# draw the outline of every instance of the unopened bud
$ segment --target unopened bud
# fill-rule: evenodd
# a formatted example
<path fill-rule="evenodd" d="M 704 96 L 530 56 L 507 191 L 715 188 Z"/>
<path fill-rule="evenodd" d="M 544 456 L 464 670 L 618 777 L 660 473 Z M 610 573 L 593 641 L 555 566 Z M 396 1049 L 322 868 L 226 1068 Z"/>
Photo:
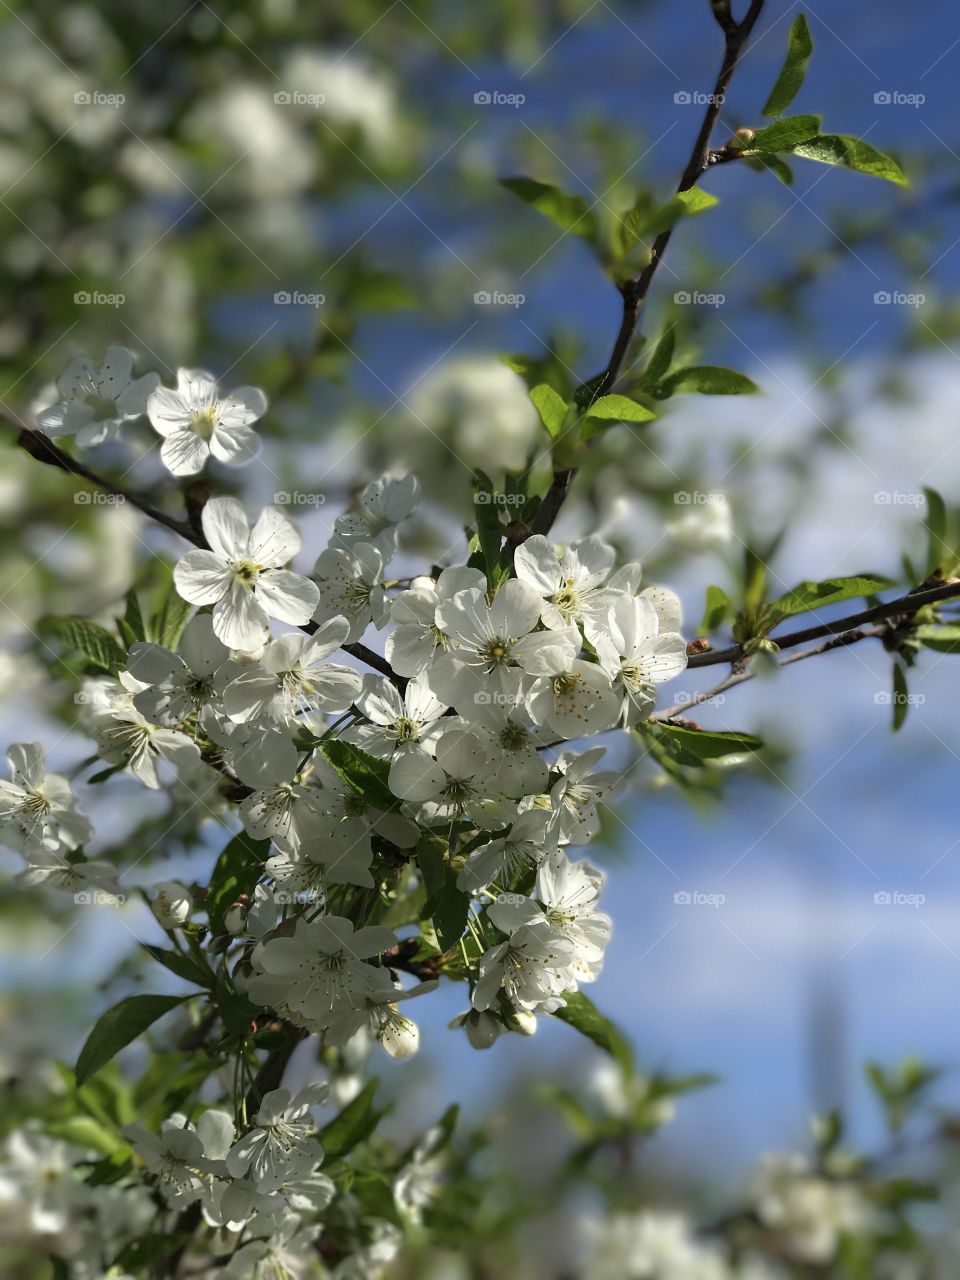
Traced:
<path fill-rule="evenodd" d="M 469 1042 L 474 1049 L 483 1050 L 490 1048 L 501 1033 L 502 1025 L 496 1017 L 488 1012 L 472 1012 L 465 1017 L 464 1024 Z"/>
<path fill-rule="evenodd" d="M 237 936 L 244 932 L 248 913 L 251 902 L 249 895 L 241 894 L 224 914 L 224 926 L 232 936 Z"/>

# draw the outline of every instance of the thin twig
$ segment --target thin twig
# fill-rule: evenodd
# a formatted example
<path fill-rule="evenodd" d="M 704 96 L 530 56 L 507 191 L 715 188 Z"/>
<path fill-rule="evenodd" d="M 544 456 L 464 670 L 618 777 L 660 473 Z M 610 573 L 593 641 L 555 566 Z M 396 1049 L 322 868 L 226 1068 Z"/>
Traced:
<path fill-rule="evenodd" d="M 711 140 L 727 91 L 748 39 L 760 15 L 765 0 L 753 0 L 743 21 L 738 23 L 731 17 L 729 0 L 719 0 L 713 7 L 714 16 L 723 30 L 725 37 L 723 60 L 694 145 L 677 187 L 678 194 L 690 190 L 711 165 Z M 605 395 L 615 384 L 633 339 L 643 306 L 672 236 L 673 228 L 668 228 L 654 239 L 649 260 L 639 275 L 618 285 L 622 301 L 621 323 L 607 364 L 593 391 L 592 400 Z M 552 528 L 576 475 L 576 468 L 556 468 L 551 483 L 532 523 L 531 534 L 546 534 Z"/>
<path fill-rule="evenodd" d="M 853 615 L 774 638 L 779 650 L 788 649 L 876 622 L 898 616 L 909 618 L 927 605 L 960 596 L 960 579 L 956 579 L 936 587 L 920 589 L 889 602 L 877 605 Z M 741 644 L 726 648 L 692 655 L 688 661 L 688 669 L 727 663 L 736 663 L 748 656 Z"/>

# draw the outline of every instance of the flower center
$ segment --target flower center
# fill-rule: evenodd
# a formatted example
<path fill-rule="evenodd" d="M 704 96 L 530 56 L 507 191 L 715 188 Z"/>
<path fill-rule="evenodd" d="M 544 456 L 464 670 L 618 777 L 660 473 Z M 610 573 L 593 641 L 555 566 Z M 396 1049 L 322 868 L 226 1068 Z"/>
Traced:
<path fill-rule="evenodd" d="M 262 567 L 250 561 L 241 560 L 234 563 L 233 567 L 233 571 L 235 578 L 248 587 L 252 589 L 262 571 Z"/>
<path fill-rule="evenodd" d="M 192 416 L 190 424 L 192 429 L 200 438 L 207 440 L 211 438 L 218 420 L 217 407 L 213 405 L 197 411 Z"/>
<path fill-rule="evenodd" d="M 509 664 L 513 641 L 510 637 L 493 637 L 478 650 L 479 656 L 489 672 L 499 667 Z"/>
<path fill-rule="evenodd" d="M 115 402 L 103 396 L 96 392 L 92 392 L 83 397 L 84 402 L 92 412 L 95 421 L 100 422 L 118 417 Z"/>
<path fill-rule="evenodd" d="M 392 725 L 392 733 L 398 743 L 414 742 L 419 741 L 420 733 L 420 727 L 418 721 L 406 716 L 401 716 Z"/>

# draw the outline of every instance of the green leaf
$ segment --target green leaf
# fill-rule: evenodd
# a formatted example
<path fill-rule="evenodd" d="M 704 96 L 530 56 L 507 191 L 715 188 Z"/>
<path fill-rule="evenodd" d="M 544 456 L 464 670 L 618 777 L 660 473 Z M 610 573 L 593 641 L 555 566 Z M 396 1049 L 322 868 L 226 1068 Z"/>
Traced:
<path fill-rule="evenodd" d="M 193 606 L 181 598 L 172 584 L 160 610 L 153 620 L 152 629 L 152 637 L 156 643 L 170 650 L 176 650 L 191 613 Z"/>
<path fill-rule="evenodd" d="M 166 949 L 150 944 L 141 944 L 146 952 L 155 960 L 177 976 L 189 982 L 202 987 L 209 987 L 213 985 L 214 977 L 211 971 L 205 968 L 195 959 L 176 950 Z"/>
<path fill-rule="evenodd" d="M 654 419 L 656 415 L 648 408 L 626 396 L 619 394 L 612 394 L 601 397 L 590 405 L 588 417 L 610 422 L 645 422 Z"/>
<path fill-rule="evenodd" d="M 698 630 L 700 634 L 707 635 L 717 630 L 730 615 L 732 608 L 731 601 L 723 589 L 717 586 L 712 585 L 707 587 L 704 615 Z"/>
<path fill-rule="evenodd" d="M 563 229 L 591 241 L 595 239 L 597 232 L 596 218 L 593 211 L 582 197 L 566 193 L 555 187 L 526 177 L 517 177 L 500 180 L 502 185 Z"/>
<path fill-rule="evenodd" d="M 767 610 L 781 618 L 797 615 L 853 598 L 871 596 L 895 584 L 889 579 L 876 576 L 852 576 L 825 580 L 821 582 L 809 581 L 803 582 L 780 598 L 769 603 Z"/>
<path fill-rule="evenodd" d="M 753 735 L 738 732 L 712 731 L 664 723 L 647 725 L 648 729 L 666 748 L 677 763 L 693 767 L 701 767 L 710 762 L 734 755 L 760 750 L 763 746 L 762 740 Z"/>
<path fill-rule="evenodd" d="M 118 628 L 127 647 L 135 643 L 145 641 L 147 637 L 145 624 L 135 591 L 131 589 L 126 596 L 126 606 L 124 616 L 117 620 Z"/>
<path fill-rule="evenodd" d="M 556 439 L 562 431 L 568 410 L 568 406 L 559 394 L 549 385 L 544 382 L 533 387 L 529 392 L 530 398 L 536 408 L 542 422 L 552 439 Z"/>
<path fill-rule="evenodd" d="M 113 1266 L 119 1268 L 126 1274 L 141 1270 L 149 1264 L 177 1252 L 189 1238 L 185 1232 L 149 1232 L 138 1236 L 124 1246 L 113 1261 Z"/>
<path fill-rule="evenodd" d="M 219 856 L 211 877 L 205 902 L 205 906 L 212 934 L 217 935 L 225 932 L 224 915 L 240 894 L 251 894 L 262 872 L 270 847 L 269 839 L 255 840 L 245 832 L 241 832 L 228 843 Z"/>
<path fill-rule="evenodd" d="M 842 166 L 904 186 L 910 185 L 900 166 L 892 157 L 878 151 L 863 140 L 847 135 L 822 135 L 793 147 L 793 155 L 826 164 Z"/>
<path fill-rule="evenodd" d="M 734 370 L 715 366 L 692 366 L 675 371 L 660 383 L 657 394 L 662 397 L 671 395 L 678 391 L 691 392 L 712 395 L 728 395 L 751 394 L 759 390 L 756 384 L 745 375 Z"/>
<path fill-rule="evenodd" d="M 340 778 L 372 806 L 384 810 L 391 810 L 398 807 L 399 802 L 388 787 L 389 763 L 374 757 L 354 745 L 338 739 L 322 739 L 317 748 Z"/>
<path fill-rule="evenodd" d="M 343 1157 L 374 1131 L 380 1118 L 385 1113 L 374 1108 L 372 1101 L 379 1083 L 372 1079 L 350 1104 L 336 1117 L 320 1130 L 317 1136 L 323 1149 L 325 1160 L 333 1160 Z"/>
<path fill-rule="evenodd" d="M 946 623 L 939 625 L 922 625 L 916 628 L 914 636 L 922 645 L 930 650 L 946 654 L 960 653 L 960 623 Z"/>
<path fill-rule="evenodd" d="M 236 990 L 224 966 L 217 970 L 216 981 L 216 999 L 222 1023 L 229 1034 L 245 1038 L 251 1034 L 251 1025 L 261 1006 L 254 1005 L 247 997 Z"/>
<path fill-rule="evenodd" d="M 50 1136 L 61 1139 L 80 1147 L 96 1151 L 103 1156 L 112 1158 L 125 1159 L 131 1155 L 131 1149 L 118 1134 L 89 1116 L 75 1115 L 66 1119 L 47 1122 L 44 1126 L 45 1130 Z"/>
<path fill-rule="evenodd" d="M 820 117 L 813 115 L 799 115 L 790 117 L 784 117 L 763 129 L 759 130 L 743 149 L 748 153 L 772 153 L 793 149 L 819 136 Z"/>
<path fill-rule="evenodd" d="M 652 354 L 648 363 L 641 376 L 640 381 L 641 386 L 648 389 L 655 387 L 667 374 L 672 362 L 675 348 L 676 332 L 675 326 L 671 326 L 664 332 Z"/>
<path fill-rule="evenodd" d="M 621 247 L 625 253 L 640 241 L 652 238 L 670 229 L 681 219 L 701 213 L 720 202 L 716 197 L 698 187 L 694 187 L 687 191 L 679 192 L 667 203 L 653 210 L 638 206 L 623 216 L 621 227 Z"/>
<path fill-rule="evenodd" d="M 751 167 L 767 169 L 774 174 L 784 186 L 792 186 L 794 179 L 793 172 L 789 164 L 776 155 L 763 154 L 753 157 L 747 157 L 751 162 Z"/>
<path fill-rule="evenodd" d="M 104 627 L 88 619 L 76 617 L 49 617 L 41 621 L 40 628 L 53 633 L 99 668 L 113 675 L 126 666 L 126 651 L 113 635 Z"/>
<path fill-rule="evenodd" d="M 893 666 L 892 727 L 894 732 L 898 731 L 906 719 L 909 707 L 909 693 L 906 675 L 903 665 L 895 660 Z"/>
<path fill-rule="evenodd" d="M 427 898 L 421 912 L 421 919 L 432 919 L 439 947 L 443 953 L 458 944 L 466 926 L 471 896 L 457 888 L 457 877 L 448 860 L 444 840 L 426 836 L 417 847 L 417 860 L 423 880 Z"/>
<path fill-rule="evenodd" d="M 626 1073 L 633 1074 L 633 1056 L 629 1041 L 617 1025 L 600 1012 L 591 1000 L 581 992 L 564 994 L 565 1005 L 556 1011 L 554 1016 L 571 1026 L 596 1044 L 617 1061 Z"/>
<path fill-rule="evenodd" d="M 649 409 L 628 397 L 616 393 L 600 398 L 591 405 L 584 419 L 581 429 L 581 439 L 587 441 L 599 436 L 616 423 L 646 422 L 654 419 L 656 415 Z"/>
<path fill-rule="evenodd" d="M 790 31 L 786 58 L 770 95 L 763 109 L 764 116 L 779 115 L 792 103 L 804 81 L 813 47 L 812 39 L 805 16 L 801 13 L 795 18 Z"/>
<path fill-rule="evenodd" d="M 936 569 L 942 567 L 945 552 L 949 554 L 949 549 L 945 544 L 948 518 L 946 506 L 940 494 L 931 488 L 925 486 L 923 490 L 926 500 L 926 513 L 924 524 L 928 534 L 928 552 L 926 570 L 926 576 L 930 576 Z"/>
<path fill-rule="evenodd" d="M 192 997 L 147 994 L 128 997 L 103 1014 L 94 1026 L 81 1051 L 75 1069 L 76 1082 L 81 1085 L 98 1071 L 122 1049 L 133 1041 L 163 1015 Z"/>

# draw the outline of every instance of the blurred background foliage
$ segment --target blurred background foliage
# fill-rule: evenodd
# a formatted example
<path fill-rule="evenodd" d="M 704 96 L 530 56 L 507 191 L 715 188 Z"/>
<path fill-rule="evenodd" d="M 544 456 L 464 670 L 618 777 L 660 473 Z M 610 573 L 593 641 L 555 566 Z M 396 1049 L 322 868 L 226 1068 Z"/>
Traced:
<path fill-rule="evenodd" d="M 8 304 L 0 321 L 0 401 L 10 429 L 0 443 L 0 686 L 8 699 L 5 739 L 44 738 L 60 767 L 75 767 L 91 752 L 76 728 L 75 661 L 41 624 L 51 615 L 117 616 L 128 588 L 159 599 L 179 548 L 125 505 L 105 504 L 15 448 L 15 424 L 52 399 L 52 383 L 74 354 L 122 342 L 169 383 L 178 364 L 210 368 L 228 383 L 262 385 L 270 399 L 262 462 L 242 473 L 212 466 L 216 490 L 241 493 L 251 509 L 295 490 L 317 497 L 298 512 L 307 547 L 319 550 L 348 495 L 383 468 L 415 467 L 429 504 L 404 553 L 409 571 L 453 558 L 468 508 L 472 469 L 547 471 L 542 432 L 511 353 L 533 364 L 539 380 L 574 387 L 603 368 L 619 321 L 619 297 L 587 246 L 526 209 L 496 179 L 524 173 L 621 212 L 642 192 L 666 200 L 683 166 L 701 115 L 682 95 L 709 91 L 720 55 L 719 34 L 701 0 L 416 2 L 329 6 L 274 0 L 252 5 L 39 2 L 4 5 L 0 18 L 0 278 Z M 692 635 L 711 581 L 740 597 L 748 546 L 766 562 L 775 594 L 804 578 L 867 569 L 903 576 L 902 554 L 924 559 L 922 485 L 956 498 L 960 481 L 956 436 L 958 138 L 952 109 L 957 15 L 947 2 L 929 4 L 923 22 L 892 0 L 863 10 L 848 0 L 808 9 L 816 50 L 800 106 L 897 154 L 913 182 L 906 190 L 808 165 L 792 188 L 733 164 L 706 179 L 723 204 L 677 234 L 642 326 L 646 350 L 673 325 L 679 363 L 731 364 L 762 386 L 760 397 L 677 396 L 654 423 L 608 431 L 593 450 L 559 530 L 566 535 L 598 530 L 683 591 Z M 567 1159 L 595 1180 L 585 1148 L 597 1140 L 604 1197 L 630 1202 L 651 1186 L 723 1212 L 727 1199 L 705 1166 L 697 1131 L 648 1158 L 634 1127 L 600 1138 L 582 1104 L 557 1093 L 598 1068 L 591 1058 L 573 1059 L 543 1091 L 543 1061 L 520 1042 L 477 1061 L 436 1025 L 436 1048 L 386 1087 L 405 1101 L 397 1131 L 412 1133 L 452 1067 L 451 1097 L 469 1080 L 474 1114 L 496 1103 L 494 1171 L 512 1163 L 516 1184 L 544 1208 L 554 1188 L 536 1179 Z M 138 903 L 91 923 L 46 894 L 3 889 L 4 1069 L 14 1117 L 40 1057 L 73 1051 L 106 991 L 139 981 L 133 942 L 153 927 Z M 182 792 L 167 801 L 113 778 L 96 854 L 122 860 L 132 848 L 176 875 L 201 874 L 221 836 Z M 810 724 L 801 707 L 789 721 L 785 683 L 714 711 L 717 727 L 765 729 L 769 753 L 734 783 L 727 802 L 768 821 L 771 789 L 780 788 Z M 620 929 L 654 940 L 661 923 L 629 915 L 644 890 L 634 855 L 707 840 L 676 789 L 652 771 L 642 840 L 611 817 L 604 841 L 611 872 L 633 861 Z M 722 118 L 718 141 L 756 122 L 782 57 L 792 6 L 771 2 Z M 143 422 L 90 459 L 97 468 L 177 512 L 183 497 L 160 466 L 151 428 Z M 762 1134 L 750 1129 L 751 1092 L 772 1068 L 755 1055 L 742 1094 L 693 1113 L 727 1139 L 743 1118 L 752 1139 L 803 1134 L 803 1111 L 777 1130 L 787 1102 L 772 1088 Z M 835 1053 L 843 1015 L 820 1000 L 831 979 L 818 970 L 797 1056 Z M 609 988 L 609 1001 L 660 1062 L 659 1031 L 631 980 Z M 952 748 L 924 740 L 910 749 L 940 787 L 952 785 Z M 673 1047 L 689 1070 L 713 1067 L 709 1034 Z M 826 1090 L 806 1102 L 833 1104 L 845 1066 L 813 1068 Z M 896 88 L 926 95 L 922 109 L 877 103 L 875 94 Z M 512 1215 L 502 1190 L 488 1222 L 495 1241 Z M 753 835 L 721 828 L 716 846 L 735 854 Z M 932 805 L 920 842 L 936 855 L 941 830 Z M 869 756 L 854 790 L 898 758 Z M 608 963 L 628 969 L 643 947 L 627 941 Z M 725 494 L 723 509 L 679 501 L 680 494 Z M 530 1242 L 495 1263 L 519 1276 Z M 842 773 L 822 814 L 843 803 L 852 781 Z M 921 305 L 876 302 L 899 291 L 922 295 Z M 518 106 L 482 101 L 491 92 L 524 97 Z M 903 1053 L 911 1046 L 894 1029 L 883 1047 Z M 514 305 L 475 301 L 496 292 L 524 299 Z M 897 814 L 914 820 L 916 801 L 902 795 Z M 951 674 L 940 667 L 941 699 L 949 706 Z M 815 672 L 796 697 L 815 699 Z M 539 1217 L 538 1249 L 552 1228 Z M 573 1130 L 560 1137 L 558 1106 Z M 689 294 L 723 298 L 690 306 Z"/>

